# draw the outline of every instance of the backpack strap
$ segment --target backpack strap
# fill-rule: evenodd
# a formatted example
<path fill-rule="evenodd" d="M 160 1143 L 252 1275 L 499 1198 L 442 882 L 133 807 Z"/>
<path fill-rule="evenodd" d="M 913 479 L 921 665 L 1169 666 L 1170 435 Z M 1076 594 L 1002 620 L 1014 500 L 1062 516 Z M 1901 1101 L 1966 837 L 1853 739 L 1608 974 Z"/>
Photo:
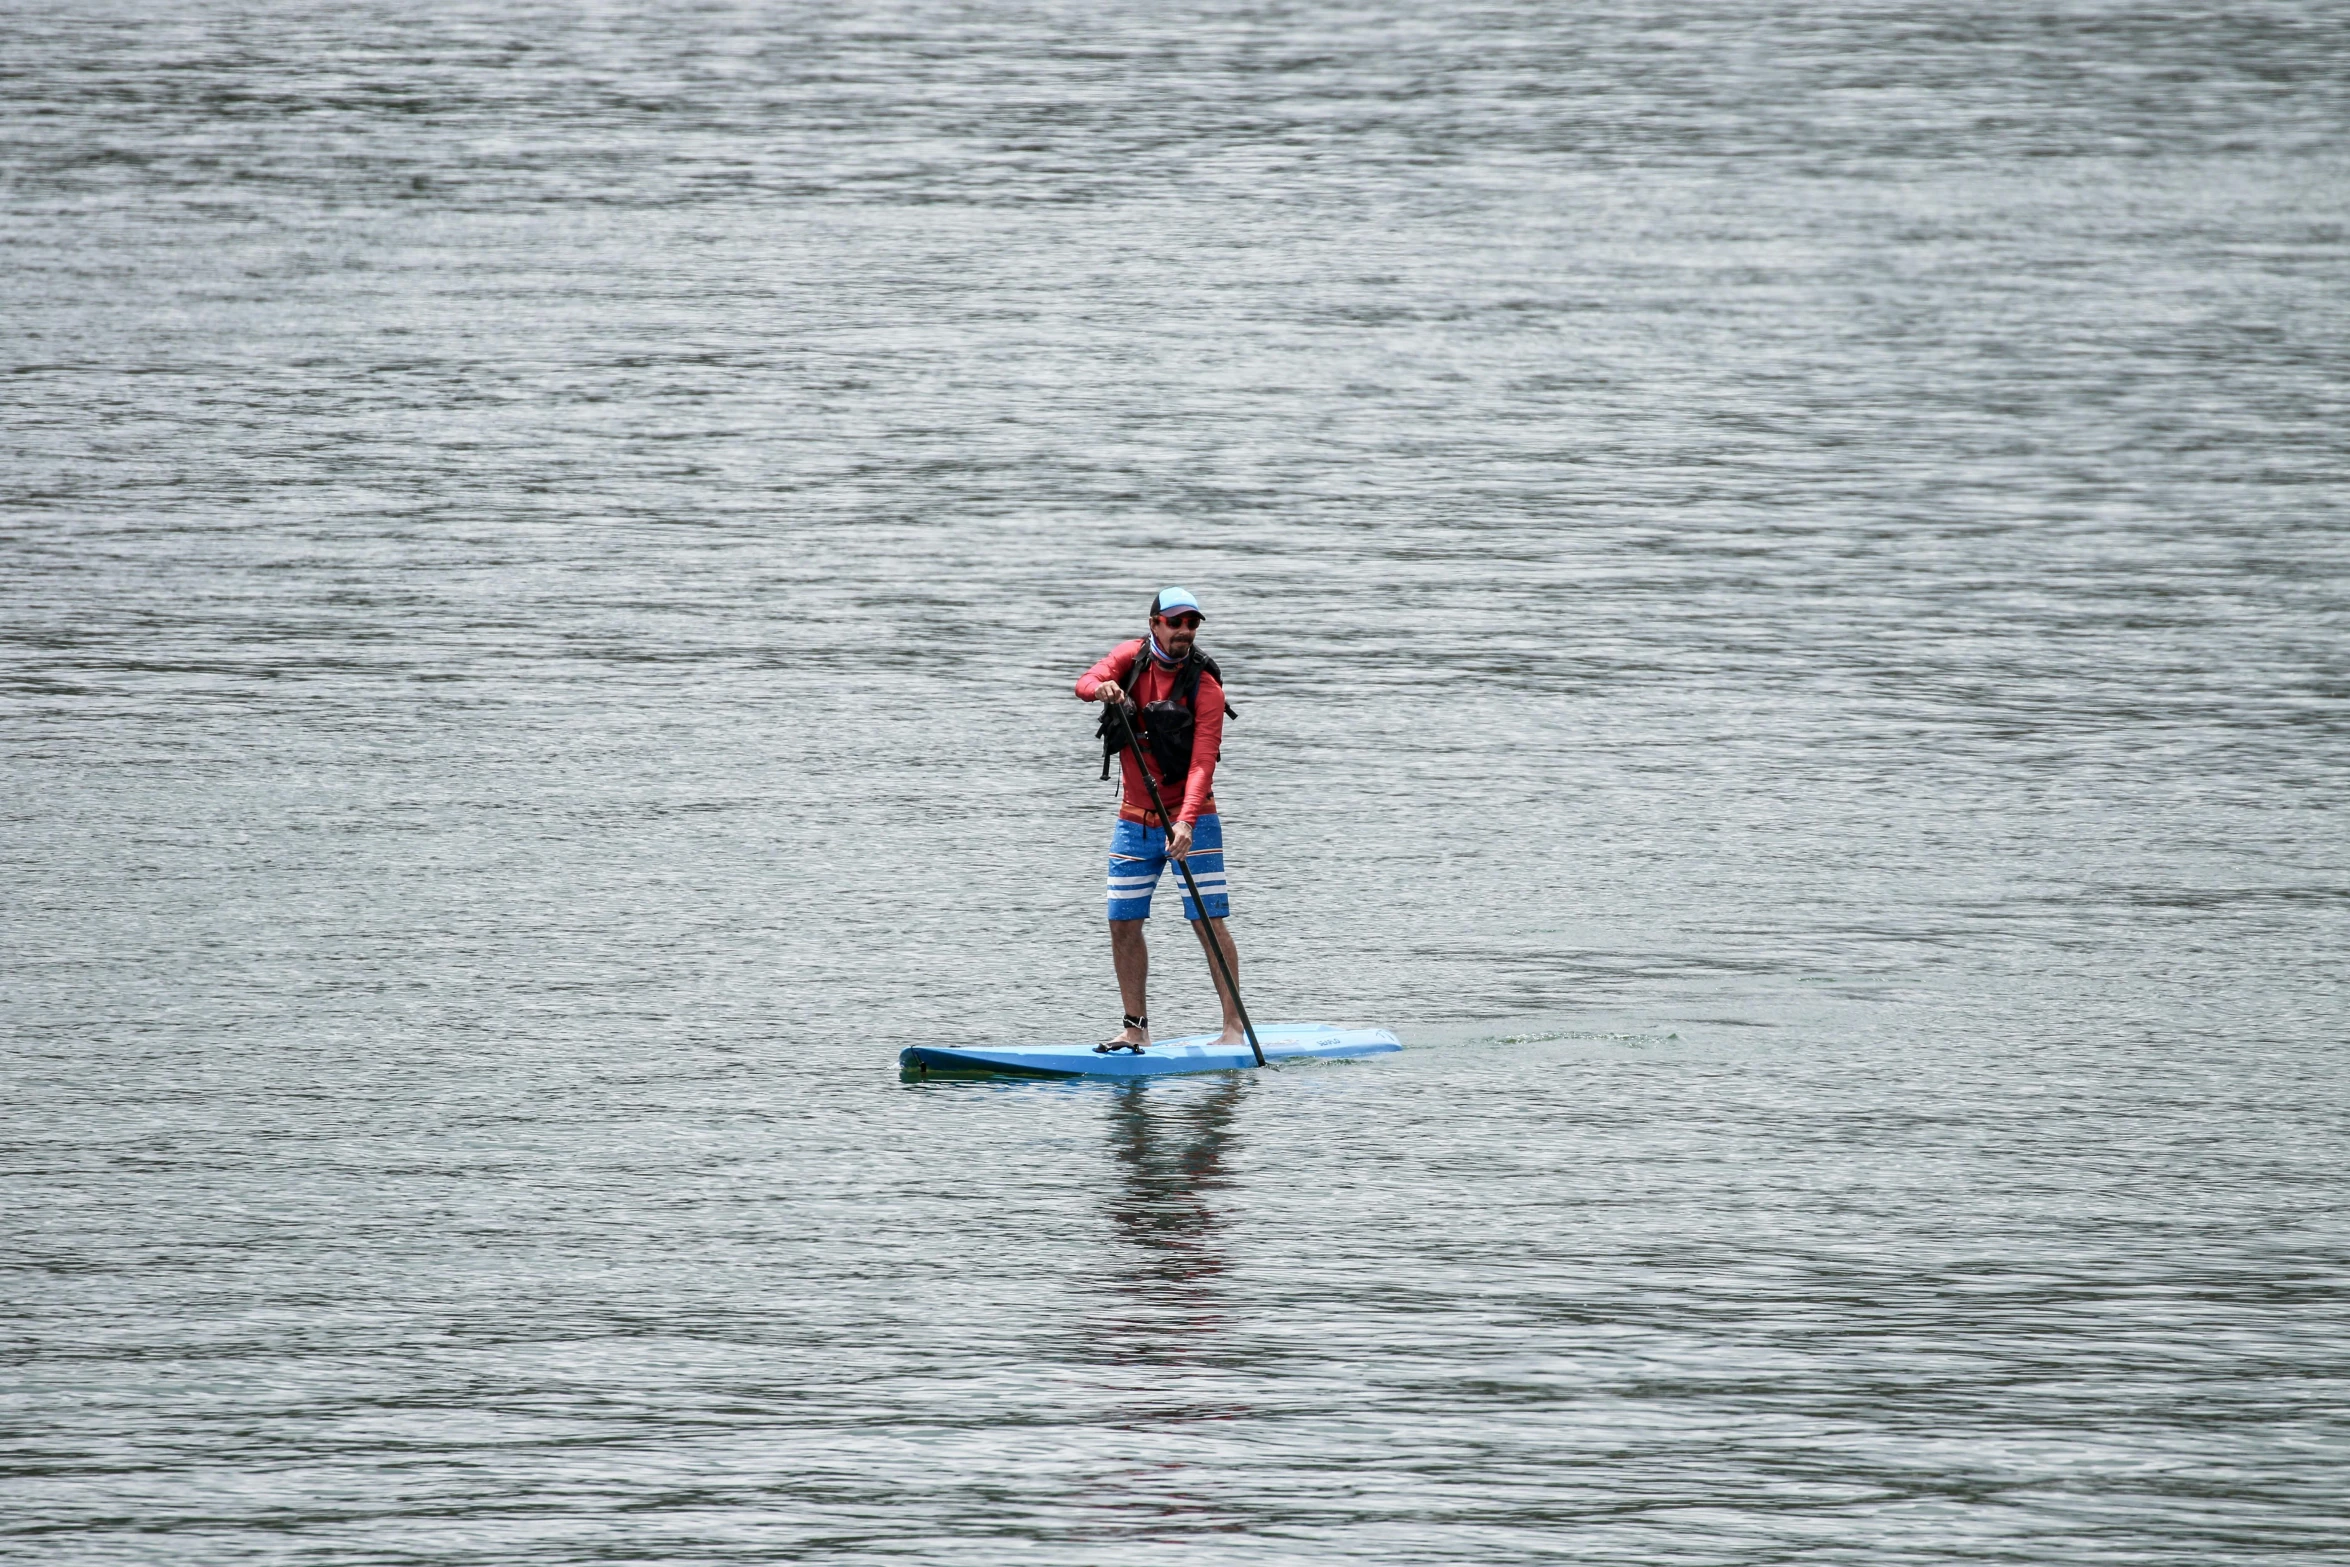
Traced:
<path fill-rule="evenodd" d="M 1191 667 L 1190 683 L 1185 695 L 1186 705 L 1196 708 L 1196 693 L 1198 681 L 1198 671 L 1202 669 L 1217 680 L 1220 687 L 1224 687 L 1224 675 L 1213 657 L 1195 646 L 1188 662 Z M 1227 717 L 1236 716 L 1237 711 L 1226 688 L 1225 695 L 1225 709 Z"/>
<path fill-rule="evenodd" d="M 1123 747 L 1121 726 L 1115 723 L 1111 714 L 1105 708 L 1097 726 L 1097 734 L 1104 746 L 1100 777 L 1103 782 L 1109 780 L 1112 762 Z M 1138 644 L 1135 658 L 1129 664 L 1119 682 L 1123 691 L 1121 703 L 1132 700 L 1136 677 L 1148 659 L 1148 638 Z M 1139 706 L 1137 702 L 1135 717 L 1139 734 Z"/>

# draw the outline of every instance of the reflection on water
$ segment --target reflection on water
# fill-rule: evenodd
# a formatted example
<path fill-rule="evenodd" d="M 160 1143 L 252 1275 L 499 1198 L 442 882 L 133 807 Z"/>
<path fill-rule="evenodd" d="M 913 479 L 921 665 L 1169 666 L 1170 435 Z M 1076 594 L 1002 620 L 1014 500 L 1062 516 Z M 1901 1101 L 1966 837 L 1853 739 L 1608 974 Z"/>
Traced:
<path fill-rule="evenodd" d="M 1223 1311 L 1213 1286 L 1228 1266 L 1220 1237 L 1224 1221 L 1212 1198 L 1227 1185 L 1226 1160 L 1236 1140 L 1235 1116 L 1249 1089 L 1242 1074 L 1220 1074 L 1204 1082 L 1172 1083 L 1138 1080 L 1118 1087 L 1107 1120 L 1114 1178 L 1105 1188 L 1107 1214 L 1124 1245 L 1108 1278 L 1110 1287 L 1160 1328 L 1208 1329 L 1216 1325 Z M 1179 1354 L 1183 1336 L 1159 1332 L 1129 1342 Z"/>
<path fill-rule="evenodd" d="M 1242 1386 L 1233 1380 L 1227 1216 L 1216 1200 L 1228 1187 L 1227 1162 L 1238 1140 L 1236 1117 L 1251 1088 L 1246 1074 L 1229 1073 L 1180 1081 L 1132 1081 L 1112 1091 L 1106 1118 L 1112 1172 L 1102 1188 L 1105 1210 L 1118 1243 L 1090 1290 L 1109 1320 L 1087 1323 L 1084 1355 L 1098 1367 L 1106 1424 L 1116 1431 L 1117 1461 L 1100 1476 L 1098 1493 L 1081 1504 L 1090 1531 L 1189 1539 L 1233 1528 L 1217 1465 L 1205 1460 L 1218 1435 L 1236 1430 L 1253 1412 Z"/>

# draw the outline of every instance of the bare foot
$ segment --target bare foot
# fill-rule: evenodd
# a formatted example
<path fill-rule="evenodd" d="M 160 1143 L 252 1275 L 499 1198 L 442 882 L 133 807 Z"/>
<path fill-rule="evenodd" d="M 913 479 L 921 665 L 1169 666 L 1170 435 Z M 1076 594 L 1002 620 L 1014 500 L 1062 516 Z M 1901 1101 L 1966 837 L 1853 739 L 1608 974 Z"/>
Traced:
<path fill-rule="evenodd" d="M 1228 1026 L 1214 1043 L 1221 1045 L 1241 1045 L 1247 1043 L 1245 1032 L 1236 1026 Z"/>
<path fill-rule="evenodd" d="M 1150 1035 L 1147 1027 L 1128 1026 L 1121 1029 L 1109 1043 L 1121 1045 L 1130 1045 L 1147 1047 L 1150 1042 Z"/>

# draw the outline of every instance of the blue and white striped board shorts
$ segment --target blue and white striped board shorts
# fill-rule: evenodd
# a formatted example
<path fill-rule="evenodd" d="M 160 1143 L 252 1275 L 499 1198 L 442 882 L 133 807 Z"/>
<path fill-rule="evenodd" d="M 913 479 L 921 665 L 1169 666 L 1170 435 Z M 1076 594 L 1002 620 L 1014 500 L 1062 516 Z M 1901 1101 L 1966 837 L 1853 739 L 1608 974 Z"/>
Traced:
<path fill-rule="evenodd" d="M 1167 864 L 1165 830 L 1121 818 L 1115 825 L 1108 860 L 1107 883 L 1108 919 L 1115 921 L 1147 919 L 1154 891 Z M 1229 912 L 1220 818 L 1210 813 L 1194 821 L 1193 846 L 1186 859 L 1211 918 L 1225 918 Z M 1184 918 L 1196 921 L 1201 915 L 1186 890 L 1182 897 Z M 1175 872 L 1176 886 L 1182 888 L 1181 872 Z"/>

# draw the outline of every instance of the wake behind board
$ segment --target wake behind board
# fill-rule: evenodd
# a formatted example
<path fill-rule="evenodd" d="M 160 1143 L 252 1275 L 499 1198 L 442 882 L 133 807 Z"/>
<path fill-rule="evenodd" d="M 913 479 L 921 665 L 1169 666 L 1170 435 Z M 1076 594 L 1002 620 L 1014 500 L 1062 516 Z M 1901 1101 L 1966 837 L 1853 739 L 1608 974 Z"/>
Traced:
<path fill-rule="evenodd" d="M 1154 1042 L 1142 1056 L 1126 1052 L 1099 1054 L 1089 1045 L 1003 1046 L 927 1046 L 904 1049 L 899 1056 L 902 1077 L 917 1081 L 939 1076 L 1136 1077 L 1253 1068 L 1256 1062 L 1246 1043 L 1218 1046 L 1212 1033 Z M 1385 1029 L 1349 1029 L 1327 1024 L 1275 1024 L 1257 1029 L 1257 1037 L 1269 1062 L 1362 1057 L 1398 1052 L 1402 1047 L 1394 1035 Z"/>

